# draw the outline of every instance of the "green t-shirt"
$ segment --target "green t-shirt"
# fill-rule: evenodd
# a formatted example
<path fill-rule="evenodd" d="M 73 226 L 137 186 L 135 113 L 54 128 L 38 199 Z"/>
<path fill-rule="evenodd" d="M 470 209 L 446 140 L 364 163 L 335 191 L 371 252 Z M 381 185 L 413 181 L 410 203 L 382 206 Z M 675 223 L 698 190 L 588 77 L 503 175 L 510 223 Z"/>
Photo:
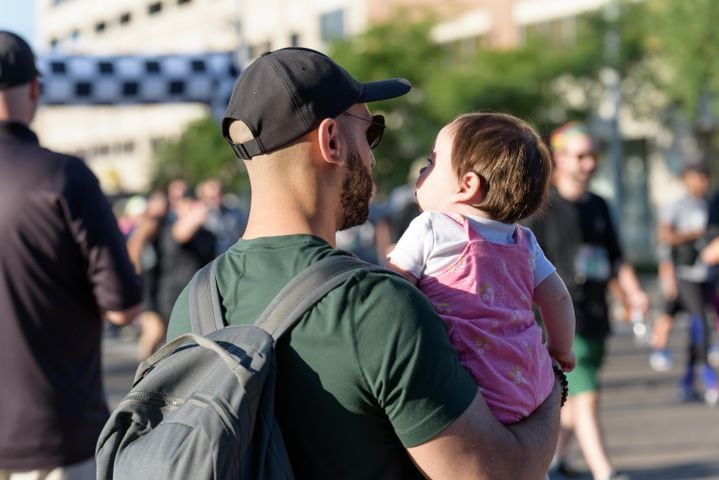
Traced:
<path fill-rule="evenodd" d="M 356 272 L 347 282 L 324 297 L 279 343 L 276 411 L 297 478 L 336 479 L 422 478 L 404 449 L 427 442 L 447 427 L 467 409 L 476 392 L 476 384 L 458 362 L 442 322 L 419 291 L 398 276 L 377 272 Z M 226 320 L 231 324 L 251 324 L 280 289 L 305 267 L 326 256 L 342 254 L 317 237 L 305 234 L 239 241 L 218 260 L 217 277 Z M 188 292 L 186 287 L 175 305 L 169 327 L 168 340 L 190 330 Z"/>

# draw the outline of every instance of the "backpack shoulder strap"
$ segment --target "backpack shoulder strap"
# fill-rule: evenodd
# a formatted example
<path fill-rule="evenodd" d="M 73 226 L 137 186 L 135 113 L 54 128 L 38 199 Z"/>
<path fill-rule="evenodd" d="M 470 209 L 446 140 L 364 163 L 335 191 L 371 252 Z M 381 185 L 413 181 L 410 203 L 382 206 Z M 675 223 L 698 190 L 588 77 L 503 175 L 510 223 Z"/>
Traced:
<path fill-rule="evenodd" d="M 360 269 L 370 271 L 390 271 L 384 268 L 364 261 L 354 256 L 348 255 L 334 255 L 315 262 L 291 280 L 276 296 L 254 324 L 271 334 L 276 342 L 281 336 L 295 324 L 304 313 L 334 288 L 340 285 L 356 271 Z"/>
<path fill-rule="evenodd" d="M 206 335 L 222 328 L 225 326 L 222 315 L 221 308 L 221 303 L 216 281 L 217 258 L 196 272 L 191 281 L 189 287 L 189 299 L 190 321 L 192 332 L 201 335 Z"/>

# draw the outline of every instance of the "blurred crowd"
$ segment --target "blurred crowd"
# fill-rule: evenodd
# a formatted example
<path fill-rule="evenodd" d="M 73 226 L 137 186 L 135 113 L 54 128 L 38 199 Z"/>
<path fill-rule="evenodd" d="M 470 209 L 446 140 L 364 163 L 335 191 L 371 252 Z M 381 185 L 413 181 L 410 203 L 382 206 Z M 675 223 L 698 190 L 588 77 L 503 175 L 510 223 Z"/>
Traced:
<path fill-rule="evenodd" d="M 178 178 L 171 181 L 163 188 L 158 188 L 144 194 L 120 195 L 111 200 L 120 230 L 125 236 L 129 255 L 137 272 L 143 276 L 144 290 L 143 312 L 132 325 L 121 327 L 108 323 L 108 334 L 138 340 L 138 360 L 145 359 L 164 343 L 167 325 L 175 300 L 197 270 L 232 246 L 243 234 L 247 221 L 249 199 L 226 191 L 218 178 L 209 178 L 192 187 L 185 179 Z M 370 263 L 386 264 L 386 255 L 419 211 L 414 192 L 416 179 L 425 160 L 421 159 L 414 164 L 409 174 L 407 183 L 394 189 L 381 201 L 372 199 L 369 218 L 364 224 L 336 233 L 337 247 L 351 252 Z"/>
<path fill-rule="evenodd" d="M 139 327 L 139 360 L 145 359 L 165 341 L 165 331 L 175 300 L 196 271 L 218 255 L 228 249 L 243 233 L 247 220 L 247 207 L 239 196 L 224 193 L 220 180 L 211 178 L 201 182 L 193 189 L 182 179 L 172 180 L 165 188 L 153 190 L 145 196 L 139 194 L 115 200 L 113 206 L 120 228 L 126 239 L 129 256 L 137 272 L 142 275 L 144 282 L 144 310 L 130 330 L 132 335 Z M 118 328 L 110 326 L 111 330 L 116 333 Z"/>

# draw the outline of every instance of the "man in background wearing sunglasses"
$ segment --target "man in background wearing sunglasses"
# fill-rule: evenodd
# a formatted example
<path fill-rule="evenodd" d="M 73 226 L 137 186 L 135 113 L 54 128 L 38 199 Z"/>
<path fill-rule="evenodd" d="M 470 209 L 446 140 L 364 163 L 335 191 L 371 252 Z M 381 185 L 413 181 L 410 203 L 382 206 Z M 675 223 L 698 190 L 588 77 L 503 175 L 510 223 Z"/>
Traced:
<path fill-rule="evenodd" d="M 629 308 L 645 315 L 649 306 L 647 296 L 641 288 L 632 266 L 623 261 L 622 253 L 607 205 L 603 198 L 588 191 L 590 181 L 596 171 L 598 159 L 596 145 L 586 126 L 577 122 L 570 122 L 554 131 L 550 140 L 554 162 L 553 183 L 545 213 L 536 215 L 529 223 L 548 259 L 554 264 L 572 296 L 576 317 L 576 331 L 574 347 L 578 362 L 575 370 L 567 374 L 569 385 L 569 398 L 561 414 L 562 425 L 557 452 L 556 468 L 566 479 L 581 475 L 568 465 L 572 435 L 576 434 L 580 448 L 595 480 L 628 480 L 630 476 L 615 471 L 608 457 L 599 422 L 599 371 L 604 359 L 606 340 L 610 332 L 609 311 L 606 299 L 608 284 L 614 278 Z"/>
<path fill-rule="evenodd" d="M 556 436 L 558 429 L 559 387 L 531 418 L 507 428 L 495 421 L 471 377 L 460 366 L 442 324 L 427 301 L 413 286 L 389 272 L 357 272 L 345 283 L 331 292 L 306 314 L 278 346 L 277 413 L 296 478 L 329 479 L 429 478 L 540 478 L 550 461 Z M 327 56 L 309 49 L 289 48 L 263 55 L 247 68 L 236 83 L 222 126 L 222 133 L 247 168 L 252 190 L 250 216 L 243 237 L 218 260 L 217 281 L 228 324 L 252 323 L 278 291 L 297 273 L 323 257 L 345 254 L 335 248 L 335 233 L 366 221 L 372 189 L 373 148 L 380 141 L 384 127 L 383 116 L 371 115 L 365 103 L 402 96 L 411 89 L 407 80 L 397 79 L 360 83 Z M 190 330 L 187 287 L 176 303 L 170 323 L 168 340 Z"/>

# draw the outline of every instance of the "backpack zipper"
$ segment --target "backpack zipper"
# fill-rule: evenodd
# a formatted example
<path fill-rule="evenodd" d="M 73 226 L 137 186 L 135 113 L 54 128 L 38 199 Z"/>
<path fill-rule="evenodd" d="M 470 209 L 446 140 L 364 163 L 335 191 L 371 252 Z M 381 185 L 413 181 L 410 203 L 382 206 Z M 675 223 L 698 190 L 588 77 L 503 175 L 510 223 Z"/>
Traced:
<path fill-rule="evenodd" d="M 170 397 L 150 392 L 141 392 L 132 392 L 127 395 L 123 401 L 137 401 L 151 404 L 162 409 L 169 408 L 174 410 L 183 404 L 185 400 L 175 397 Z"/>

